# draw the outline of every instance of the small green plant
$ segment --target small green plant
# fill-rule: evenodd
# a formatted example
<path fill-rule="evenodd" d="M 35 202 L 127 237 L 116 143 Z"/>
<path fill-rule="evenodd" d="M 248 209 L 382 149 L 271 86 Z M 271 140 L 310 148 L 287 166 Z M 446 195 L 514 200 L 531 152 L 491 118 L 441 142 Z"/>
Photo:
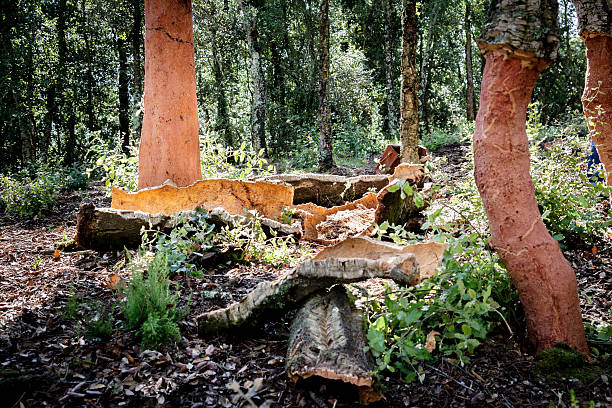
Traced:
<path fill-rule="evenodd" d="M 147 264 L 146 271 L 142 271 L 138 266 L 138 262 L 130 259 L 131 280 L 127 286 L 123 288 L 125 299 L 123 310 L 128 328 L 137 330 L 142 337 L 143 345 L 157 347 L 162 344 L 180 340 L 180 331 L 177 323 L 187 314 L 187 309 L 178 307 L 180 295 L 178 287 L 172 288 L 169 279 L 170 273 L 168 263 L 167 253 L 162 251 L 157 253 Z M 144 253 L 141 248 L 137 256 L 144 257 Z"/>
<path fill-rule="evenodd" d="M 76 322 L 77 332 L 83 333 L 86 338 L 91 339 L 102 339 L 109 338 L 112 334 L 115 320 L 113 314 L 113 305 L 108 307 L 99 302 L 89 300 L 77 295 L 72 287 L 71 294 L 68 298 L 64 307 L 63 318 Z"/>
<path fill-rule="evenodd" d="M 13 176 L 3 176 L 0 191 L 4 203 L 8 212 L 19 218 L 30 218 L 39 215 L 51 210 L 55 206 L 58 194 L 61 189 L 61 175 L 56 171 L 52 169 L 44 167 L 36 169 L 26 169 Z"/>

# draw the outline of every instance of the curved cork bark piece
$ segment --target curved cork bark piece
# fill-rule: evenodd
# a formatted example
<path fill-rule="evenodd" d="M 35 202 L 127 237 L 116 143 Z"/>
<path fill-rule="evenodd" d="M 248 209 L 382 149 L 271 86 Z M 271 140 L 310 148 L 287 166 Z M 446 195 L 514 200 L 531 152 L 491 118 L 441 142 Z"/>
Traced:
<path fill-rule="evenodd" d="M 178 186 L 187 186 L 201 178 L 201 173 L 198 131 L 198 122 L 191 0 L 145 0 L 145 23 L 146 27 L 145 52 L 144 116 L 140 141 L 138 188 L 142 189 L 160 185 L 169 178 Z"/>
<path fill-rule="evenodd" d="M 438 267 L 441 265 L 444 252 L 447 246 L 443 244 L 432 242 L 401 246 L 393 243 L 383 242 L 367 237 L 356 237 L 347 239 L 333 246 L 325 248 L 316 255 L 313 259 L 318 260 L 333 258 L 347 258 L 358 257 L 366 259 L 377 259 L 381 260 L 401 254 L 411 254 L 415 257 L 419 274 L 419 282 L 435 275 Z"/>
<path fill-rule="evenodd" d="M 571 266 L 564 257 L 557 242 L 548 233 L 542 221 L 535 197 L 533 183 L 529 174 L 530 158 L 525 124 L 527 107 L 539 72 L 518 58 L 488 52 L 483 76 L 480 108 L 476 121 L 474 137 L 475 178 L 490 224 L 493 246 L 508 270 L 517 288 L 525 312 L 529 339 L 537 352 L 562 341 L 587 354 L 588 352 L 578 299 L 576 278 Z"/>
<path fill-rule="evenodd" d="M 256 180 L 273 181 L 280 181 L 294 186 L 294 204 L 312 203 L 326 207 L 330 206 L 341 205 L 356 198 L 360 197 L 372 189 L 378 191 L 388 184 L 387 176 L 381 175 L 366 175 L 351 177 L 347 177 L 327 174 L 307 173 L 303 174 L 282 174 L 263 177 Z"/>
<path fill-rule="evenodd" d="M 338 242 L 340 238 L 332 239 L 326 238 L 326 234 L 321 234 L 321 231 L 317 227 L 327 219 L 341 212 L 347 212 L 346 217 L 350 216 L 349 212 L 362 209 L 376 209 L 378 205 L 378 200 L 376 194 L 372 193 L 368 193 L 367 195 L 360 199 L 347 204 L 330 208 L 322 207 L 312 203 L 307 203 L 294 206 L 292 207 L 297 210 L 297 214 L 303 221 L 303 239 L 329 244 Z M 370 222 L 360 222 L 353 231 L 343 231 L 344 234 L 351 235 L 358 235 L 368 230 L 374 220 L 374 212 L 372 211 Z"/>
<path fill-rule="evenodd" d="M 120 189 L 113 188 L 112 202 L 111 207 L 115 209 L 147 212 L 148 213 L 162 213 L 170 215 L 176 212 L 192 210 L 199 206 L 209 211 L 217 207 L 222 207 L 229 213 L 233 215 L 240 215 L 249 210 L 256 210 L 265 217 L 278 220 L 283 212 L 283 207 L 291 207 L 293 199 L 293 187 L 285 185 L 262 182 L 222 179 L 207 179 L 198 181 L 187 187 L 179 187 L 169 184 L 142 190 L 135 193 L 130 193 Z"/>
<path fill-rule="evenodd" d="M 263 282 L 258 285 L 242 300 L 227 307 L 202 314 L 196 318 L 200 335 L 217 332 L 231 328 L 236 328 L 246 324 L 254 324 L 262 314 L 276 310 L 287 310 L 317 291 L 338 284 L 352 283 L 374 278 L 380 278 L 391 279 L 406 286 L 418 283 L 418 272 L 415 257 L 411 254 L 403 254 L 383 260 L 374 260 L 354 258 L 333 258 L 322 260 L 311 260 L 303 263 L 289 273 L 273 281 Z"/>
<path fill-rule="evenodd" d="M 295 382 L 315 376 L 331 380 L 338 380 L 357 386 L 362 403 L 374 402 L 382 397 L 374 388 L 373 363 L 370 355 L 364 352 L 367 342 L 365 335 L 361 313 L 356 309 L 350 300 L 344 287 L 339 285 L 328 291 L 323 291 L 312 296 L 296 314 L 291 325 L 288 343 L 286 370 L 290 379 Z"/>

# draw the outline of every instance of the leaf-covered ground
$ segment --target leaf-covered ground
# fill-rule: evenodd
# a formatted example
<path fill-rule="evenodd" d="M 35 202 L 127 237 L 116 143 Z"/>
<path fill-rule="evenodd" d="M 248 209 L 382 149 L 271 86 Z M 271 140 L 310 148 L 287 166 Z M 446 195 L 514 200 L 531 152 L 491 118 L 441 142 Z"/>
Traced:
<path fill-rule="evenodd" d="M 78 206 L 84 198 L 108 206 L 108 201 L 95 187 L 86 193 L 63 194 L 59 205 L 51 215 L 29 221 L 21 221 L 0 214 L 0 390 L 4 406 L 152 406 L 219 407 L 263 405 L 286 407 L 348 407 L 356 405 L 355 393 L 336 384 L 312 383 L 293 385 L 285 375 L 284 363 L 291 312 L 256 327 L 209 338 L 197 337 L 194 318 L 198 313 L 224 306 L 240 298 L 260 281 L 274 279 L 280 271 L 268 266 L 236 264 L 224 268 L 208 270 L 203 279 L 182 276 L 178 281 L 184 293 L 191 296 L 190 314 L 181 324 L 182 342 L 156 351 L 142 350 L 138 337 L 123 329 L 117 320 L 112 338 L 104 340 L 88 339 L 82 325 L 67 316 L 66 303 L 79 298 L 81 312 L 94 314 L 104 306 L 110 308 L 118 302 L 117 284 L 125 278 L 123 253 L 98 253 L 90 251 L 54 251 L 55 245 L 74 236 Z M 513 336 L 504 326 L 471 356 L 472 365 L 460 367 L 445 358 L 424 366 L 424 380 L 406 384 L 397 375 L 382 379 L 386 398 L 376 406 L 447 407 L 473 406 L 530 407 L 569 404 L 571 389 L 580 403 L 593 401 L 596 407 L 612 407 L 611 366 L 607 366 L 589 382 L 569 378 L 548 381 L 534 371 L 534 359 L 521 349 L 523 334 L 520 327 L 513 327 Z M 583 312 L 586 320 L 609 321 L 612 283 L 612 243 L 608 241 L 597 244 L 596 249 L 572 248 L 565 252 L 577 273 Z M 448 173 L 458 174 L 459 152 L 454 148 L 441 151 L 448 157 Z M 250 401 L 227 388 L 235 381 L 239 382 L 243 394 L 248 394 Z M 612 353 L 610 344 L 591 344 L 601 353 Z"/>

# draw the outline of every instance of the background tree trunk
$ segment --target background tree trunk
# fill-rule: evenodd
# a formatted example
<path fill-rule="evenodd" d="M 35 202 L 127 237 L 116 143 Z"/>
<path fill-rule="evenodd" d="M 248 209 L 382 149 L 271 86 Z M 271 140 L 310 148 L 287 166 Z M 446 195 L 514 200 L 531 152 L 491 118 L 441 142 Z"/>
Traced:
<path fill-rule="evenodd" d="M 386 93 L 387 121 L 388 137 L 391 139 L 395 138 L 398 127 L 398 113 L 396 107 L 395 78 L 394 77 L 394 57 L 393 40 L 394 38 L 392 16 L 393 6 L 393 0 L 383 0 L 383 4 L 385 15 L 385 33 L 384 37 L 385 41 L 385 65 Z"/>
<path fill-rule="evenodd" d="M 265 137 L 266 103 L 266 89 L 265 78 L 263 72 L 261 54 L 258 41 L 258 33 L 257 22 L 258 18 L 257 11 L 253 9 L 251 5 L 244 3 L 244 0 L 239 0 L 238 3 L 243 15 L 243 23 L 246 35 L 247 45 L 250 57 L 250 64 L 249 69 L 252 85 L 251 126 L 251 142 L 256 151 L 258 151 L 263 148 L 267 156 L 267 149 Z"/>
<path fill-rule="evenodd" d="M 160 185 L 169 178 L 178 186 L 187 186 L 201 178 L 198 130 L 198 122 L 191 0 L 145 0 L 145 20 L 146 28 L 145 51 L 145 112 L 142 129 L 139 158 L 139 189 Z"/>
<path fill-rule="evenodd" d="M 330 68 L 329 45 L 330 41 L 329 34 L 330 25 L 329 20 L 329 0 L 320 0 L 320 38 L 319 57 L 320 71 L 319 94 L 319 111 L 320 133 L 319 171 L 328 171 L 334 167 L 332 147 L 331 112 L 330 108 L 328 87 Z"/>
<path fill-rule="evenodd" d="M 575 273 L 556 242 L 547 231 L 541 219 L 529 170 L 530 165 L 529 146 L 525 128 L 526 112 L 534 85 L 541 71 L 556 55 L 558 45 L 556 0 L 512 0 L 502 3 L 492 3 L 484 35 L 479 44 L 487 59 L 482 81 L 480 107 L 476 121 L 474 139 L 475 178 L 490 224 L 493 246 L 508 270 L 518 290 L 525 314 L 529 341 L 536 351 L 551 347 L 558 342 L 564 342 L 588 355 L 588 350 L 580 310 Z"/>
<path fill-rule="evenodd" d="M 211 32 L 212 64 L 215 82 L 217 105 L 217 116 L 215 126 L 215 130 L 222 135 L 226 145 L 232 147 L 234 146 L 234 142 L 230 126 L 227 98 L 225 91 L 223 67 L 222 62 L 222 53 L 218 50 L 217 37 L 216 21 L 214 21 Z M 211 17 L 216 19 L 216 10 Z"/>
<path fill-rule="evenodd" d="M 119 36 L 116 43 L 119 60 L 118 84 L 119 108 L 119 130 L 122 150 L 125 154 L 129 154 L 130 132 L 130 114 L 129 102 L 128 65 L 126 49 L 126 41 Z"/>
<path fill-rule="evenodd" d="M 474 87 L 473 76 L 472 53 L 471 25 L 470 14 L 470 4 L 468 0 L 466 0 L 465 7 L 464 30 L 465 28 L 465 43 L 466 87 L 466 119 L 469 121 L 475 121 L 475 110 Z"/>
<path fill-rule="evenodd" d="M 417 60 L 416 56 L 417 40 L 416 0 L 403 0 L 402 25 L 402 47 L 401 66 L 400 125 L 401 155 L 401 161 L 409 163 L 419 163 L 418 148 L 418 98 L 417 94 L 418 88 Z"/>
<path fill-rule="evenodd" d="M 606 0 L 573 0 L 578 13 L 579 33 L 586 46 L 587 68 L 584 92 L 582 96 L 582 102 L 591 138 L 597 149 L 600 159 L 604 166 L 606 175 L 607 185 L 612 187 L 612 9 Z M 612 201 L 612 192 L 610 197 Z"/>
<path fill-rule="evenodd" d="M 130 37 L 132 47 L 133 67 L 133 94 L 134 102 L 137 103 L 141 100 L 143 91 L 143 81 L 141 53 L 141 45 L 143 40 L 142 33 L 142 12 L 141 8 L 142 2 L 141 0 L 132 0 L 133 14 L 133 19 Z"/>

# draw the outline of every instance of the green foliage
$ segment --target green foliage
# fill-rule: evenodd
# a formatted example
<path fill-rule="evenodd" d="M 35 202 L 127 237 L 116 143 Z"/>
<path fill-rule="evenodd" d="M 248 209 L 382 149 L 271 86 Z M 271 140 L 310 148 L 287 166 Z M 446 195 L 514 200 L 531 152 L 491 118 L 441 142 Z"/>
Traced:
<path fill-rule="evenodd" d="M 28 218 L 48 212 L 55 206 L 58 194 L 61 188 L 62 175 L 54 169 L 43 167 L 39 167 L 41 168 L 24 170 L 18 173 L 14 176 L 6 176 L 2 177 L 2 184 L 0 187 L 2 199 L 7 210 L 11 214 L 20 218 Z"/>
<path fill-rule="evenodd" d="M 152 249 L 154 248 L 157 254 L 165 254 L 170 275 L 170 277 L 180 273 L 195 273 L 195 265 L 187 262 L 189 255 L 199 255 L 212 247 L 213 231 L 214 225 L 207 223 L 208 215 L 206 211 L 198 207 L 194 212 L 186 212 L 176 214 L 173 220 L 173 227 L 169 234 L 165 234 L 156 230 L 150 238 L 147 230 L 143 235 L 143 246 Z"/>
<path fill-rule="evenodd" d="M 377 370 L 401 371 L 409 381 L 417 377 L 422 378 L 417 367 L 420 362 L 430 360 L 439 355 L 457 358 L 462 365 L 469 362 L 468 356 L 499 323 L 509 307 L 515 307 L 518 297 L 510 279 L 497 257 L 486 249 L 486 240 L 475 234 L 461 234 L 458 238 L 445 237 L 449 246 L 438 274 L 414 287 L 392 290 L 388 287 L 383 304 L 371 301 L 368 332 L 369 347 L 376 359 Z M 425 349 L 432 337 L 437 339 L 436 352 Z"/>
<path fill-rule="evenodd" d="M 178 323 L 186 314 L 188 310 L 177 307 L 180 296 L 178 287 L 173 289 L 169 280 L 170 273 L 168 263 L 167 253 L 159 252 L 147 263 L 146 272 L 140 269 L 137 262 L 130 261 L 131 279 L 127 286 L 122 289 L 125 296 L 125 302 L 123 310 L 128 328 L 137 330 L 142 336 L 143 345 L 157 347 L 162 344 L 180 340 L 180 332 Z M 145 257 L 141 249 L 138 257 Z"/>
<path fill-rule="evenodd" d="M 129 154 L 125 154 L 120 148 L 110 146 L 98 139 L 91 147 L 89 154 L 93 164 L 87 171 L 88 175 L 99 179 L 104 182 L 106 190 L 109 195 L 112 191 L 112 187 L 122 188 L 128 191 L 136 191 L 138 180 L 138 148 L 133 145 L 129 147 Z"/>
<path fill-rule="evenodd" d="M 558 343 L 553 347 L 542 351 L 536 355 L 536 371 L 550 379 L 572 378 L 576 378 L 584 382 L 589 382 L 596 378 L 601 370 L 598 366 L 589 364 L 587 362 L 582 354 L 564 343 Z"/>
<path fill-rule="evenodd" d="M 97 301 L 91 301 L 75 294 L 72 288 L 72 293 L 65 303 L 63 315 L 64 319 L 71 320 L 77 324 L 77 333 L 82 333 L 88 339 L 107 339 L 112 335 L 115 321 L 113 314 L 113 305 L 108 307 Z"/>
<path fill-rule="evenodd" d="M 565 124 L 554 126 L 542 126 L 539 121 L 539 105 L 532 103 L 529 115 L 527 130 L 531 141 L 532 167 L 531 173 L 534 183 L 535 193 L 544 223 L 555 239 L 564 243 L 584 242 L 591 245 L 595 243 L 596 238 L 604 236 L 612 224 L 612 220 L 603 208 L 603 203 L 611 189 L 602 183 L 590 183 L 586 174 L 585 165 L 589 149 L 588 141 L 577 136 L 582 128 L 582 118 L 575 116 Z"/>
<path fill-rule="evenodd" d="M 227 147 L 215 142 L 208 134 L 201 142 L 200 150 L 201 154 L 200 159 L 202 167 L 202 174 L 204 178 L 210 178 L 221 177 L 235 179 L 245 179 L 255 176 L 263 176 L 277 173 L 274 165 L 268 163 L 267 159 L 263 157 L 264 153 L 263 148 L 256 152 L 248 148 L 246 142 L 241 143 L 237 149 Z"/>

